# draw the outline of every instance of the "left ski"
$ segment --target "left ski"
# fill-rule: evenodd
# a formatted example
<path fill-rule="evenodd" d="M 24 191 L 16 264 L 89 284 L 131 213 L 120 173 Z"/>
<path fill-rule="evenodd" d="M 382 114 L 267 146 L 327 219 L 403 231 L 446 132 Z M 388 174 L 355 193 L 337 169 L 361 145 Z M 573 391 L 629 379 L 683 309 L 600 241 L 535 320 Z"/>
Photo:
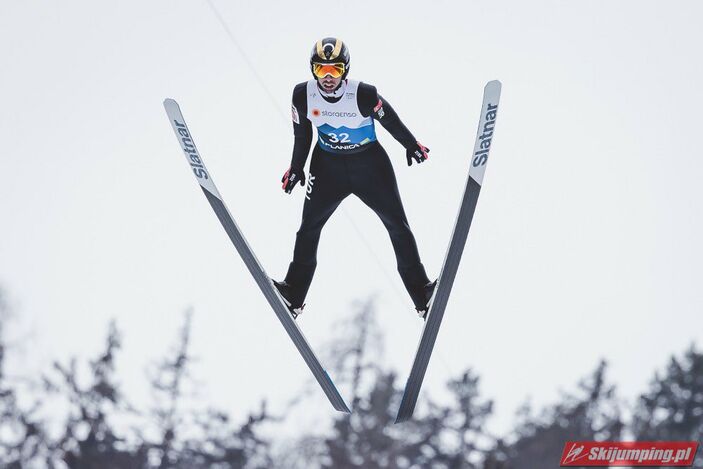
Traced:
<path fill-rule="evenodd" d="M 483 101 L 478 130 L 465 190 L 452 236 L 445 258 L 425 324 L 420 342 L 401 402 L 395 422 L 399 423 L 407 420 L 412 416 L 435 342 L 468 235 L 481 187 L 488 157 L 497 113 L 501 89 L 501 82 L 495 80 L 485 84 Z"/>
<path fill-rule="evenodd" d="M 349 409 L 326 371 L 322 366 L 269 278 L 251 249 L 225 205 L 202 159 L 195 146 L 192 135 L 187 127 L 179 107 L 175 100 L 165 99 L 164 106 L 174 131 L 188 162 L 192 169 L 207 199 L 245 264 L 306 363 L 335 409 L 342 412 L 350 413 Z"/>

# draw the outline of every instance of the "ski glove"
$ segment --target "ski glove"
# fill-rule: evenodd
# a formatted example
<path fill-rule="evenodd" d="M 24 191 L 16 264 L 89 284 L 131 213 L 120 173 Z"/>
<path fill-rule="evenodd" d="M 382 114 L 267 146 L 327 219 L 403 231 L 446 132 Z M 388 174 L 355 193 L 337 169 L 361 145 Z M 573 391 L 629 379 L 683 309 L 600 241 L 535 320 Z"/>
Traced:
<path fill-rule="evenodd" d="M 290 167 L 283 176 L 281 180 L 282 184 L 282 188 L 286 193 L 290 194 L 297 183 L 299 183 L 302 187 L 305 183 L 305 174 L 303 170 Z"/>
<path fill-rule="evenodd" d="M 415 142 L 417 143 L 411 146 L 406 149 L 406 155 L 408 166 L 412 166 L 413 159 L 419 164 L 423 162 L 429 158 L 428 154 L 430 150 L 419 142 Z"/>

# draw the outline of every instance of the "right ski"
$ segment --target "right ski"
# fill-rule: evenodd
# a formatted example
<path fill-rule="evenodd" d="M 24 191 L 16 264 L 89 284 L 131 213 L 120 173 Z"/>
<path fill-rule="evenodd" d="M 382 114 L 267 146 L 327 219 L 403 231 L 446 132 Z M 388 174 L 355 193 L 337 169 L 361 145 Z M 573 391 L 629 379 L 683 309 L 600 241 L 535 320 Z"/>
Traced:
<path fill-rule="evenodd" d="M 466 242 L 481 188 L 491 145 L 501 91 L 501 83 L 495 80 L 487 83 L 484 89 L 483 102 L 475 144 L 466 185 L 459 211 L 442 267 L 434 295 L 426 319 L 422 335 L 405 388 L 395 422 L 399 423 L 408 420 L 412 415 L 439 330 Z"/>
<path fill-rule="evenodd" d="M 296 347 L 335 409 L 342 412 L 350 413 L 349 409 L 330 377 L 317 358 L 300 330 L 273 284 L 254 254 L 225 205 L 202 159 L 195 146 L 192 135 L 187 127 L 177 102 L 172 99 L 165 99 L 164 106 L 174 131 L 188 162 L 192 169 L 207 199 L 245 264 Z"/>

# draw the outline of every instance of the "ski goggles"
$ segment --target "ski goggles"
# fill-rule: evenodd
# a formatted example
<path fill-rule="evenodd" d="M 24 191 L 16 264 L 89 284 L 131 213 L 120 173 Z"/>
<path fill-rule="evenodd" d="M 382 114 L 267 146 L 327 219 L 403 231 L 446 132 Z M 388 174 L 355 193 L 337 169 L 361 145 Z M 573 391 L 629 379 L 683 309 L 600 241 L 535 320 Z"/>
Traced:
<path fill-rule="evenodd" d="M 329 64 L 313 63 L 312 68 L 313 74 L 318 78 L 322 78 L 329 75 L 333 78 L 340 78 L 345 72 L 345 63 L 335 63 Z"/>

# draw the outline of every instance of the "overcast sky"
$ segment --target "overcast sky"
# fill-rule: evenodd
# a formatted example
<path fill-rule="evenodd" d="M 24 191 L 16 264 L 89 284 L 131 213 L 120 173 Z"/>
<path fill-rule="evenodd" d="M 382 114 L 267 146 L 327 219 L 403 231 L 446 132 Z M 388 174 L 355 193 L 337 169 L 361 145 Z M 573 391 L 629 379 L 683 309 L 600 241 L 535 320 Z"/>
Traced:
<path fill-rule="evenodd" d="M 16 326 L 28 334 L 18 366 L 28 374 L 47 369 L 52 360 L 92 356 L 102 347 L 109 319 L 115 318 L 125 337 L 119 364 L 126 391 L 138 400 L 146 397 L 144 366 L 170 348 L 187 307 L 194 307 L 193 352 L 199 358 L 195 375 L 205 383 L 203 399 L 240 417 L 264 396 L 279 410 L 309 378 L 309 372 L 238 257 L 188 169 L 161 105 L 166 96 L 177 100 L 222 195 L 269 275 L 282 278 L 289 262 L 303 204 L 303 190 L 285 196 L 278 181 L 289 162 L 293 140 L 288 108 L 294 84 L 309 79 L 308 54 L 317 38 L 332 35 L 342 38 L 351 49 L 351 76 L 375 85 L 431 154 L 428 164 L 407 168 L 403 149 L 379 126 L 379 138 L 392 158 L 406 210 L 429 275 L 438 274 L 463 190 L 485 82 L 500 78 L 504 88 L 490 160 L 471 232 L 422 392 L 441 397 L 445 381 L 471 366 L 481 375 L 483 394 L 497 401 L 494 429 L 506 430 L 518 405 L 529 395 L 537 404 L 550 402 L 607 357 L 611 376 L 625 397 L 633 397 L 670 355 L 703 338 L 701 140 L 703 4 L 694 1 L 374 2 L 214 2 L 247 62 L 206 1 L 47 2 L 0 0 L 0 283 L 6 287 L 20 319 Z M 385 362 L 406 379 L 422 327 L 396 273 L 392 248 L 381 222 L 359 200 L 351 196 L 323 230 L 317 271 L 300 324 L 313 346 L 323 344 L 332 324 L 347 313 L 352 300 L 379 294 L 379 319 L 387 337 Z M 327 411 L 325 397 L 320 391 L 315 402 Z"/>

